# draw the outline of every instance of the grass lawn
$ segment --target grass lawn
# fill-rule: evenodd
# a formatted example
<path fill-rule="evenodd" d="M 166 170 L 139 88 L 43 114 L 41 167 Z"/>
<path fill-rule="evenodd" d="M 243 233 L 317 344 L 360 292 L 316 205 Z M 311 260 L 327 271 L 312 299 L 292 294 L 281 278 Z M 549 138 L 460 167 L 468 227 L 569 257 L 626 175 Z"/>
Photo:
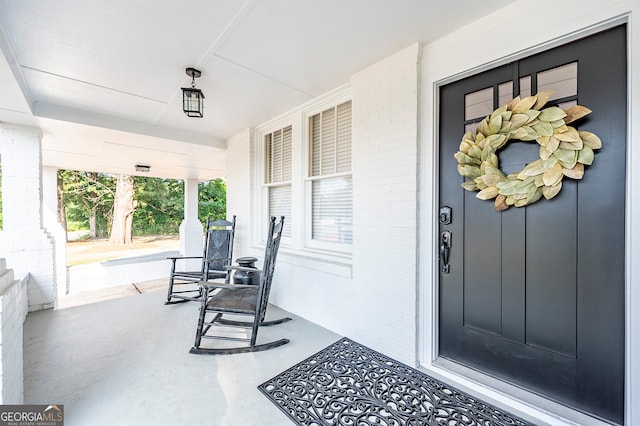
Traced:
<path fill-rule="evenodd" d="M 161 235 L 159 236 L 145 236 L 133 237 L 133 243 L 130 245 L 116 245 L 110 244 L 107 238 L 92 239 L 71 241 L 66 244 L 67 252 L 67 265 L 71 266 L 104 261 L 144 255 L 167 251 L 179 251 L 180 247 L 179 238 L 177 235 Z"/>

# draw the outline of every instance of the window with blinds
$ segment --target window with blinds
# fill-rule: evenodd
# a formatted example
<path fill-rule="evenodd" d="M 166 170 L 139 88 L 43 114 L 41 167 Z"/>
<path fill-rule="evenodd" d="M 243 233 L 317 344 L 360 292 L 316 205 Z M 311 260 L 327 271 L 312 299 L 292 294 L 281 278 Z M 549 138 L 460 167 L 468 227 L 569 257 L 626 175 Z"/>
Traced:
<path fill-rule="evenodd" d="M 349 101 L 309 117 L 310 160 L 311 200 L 311 240 L 333 243 L 352 244 L 352 225 L 353 221 L 352 204 L 353 195 L 351 169 L 351 128 L 352 118 L 351 101 Z"/>
<path fill-rule="evenodd" d="M 264 136 L 265 146 L 265 186 L 267 187 L 269 216 L 285 216 L 287 225 L 284 229 L 283 235 L 290 237 L 292 228 L 291 205 L 291 172 L 292 150 L 292 126 L 289 126 L 275 131 Z"/>

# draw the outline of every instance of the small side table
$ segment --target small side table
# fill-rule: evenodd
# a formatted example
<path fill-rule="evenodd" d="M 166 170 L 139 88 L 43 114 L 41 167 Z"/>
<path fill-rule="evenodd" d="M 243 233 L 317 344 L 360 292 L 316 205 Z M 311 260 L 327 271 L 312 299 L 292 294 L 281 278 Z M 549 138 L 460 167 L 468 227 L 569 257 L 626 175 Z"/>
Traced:
<path fill-rule="evenodd" d="M 236 284 L 241 284 L 258 285 L 259 283 L 260 276 L 259 272 L 237 270 L 234 275 L 233 282 Z M 255 265 L 258 259 L 254 257 L 243 257 L 236 259 L 238 266 L 255 269 L 257 269 Z"/>

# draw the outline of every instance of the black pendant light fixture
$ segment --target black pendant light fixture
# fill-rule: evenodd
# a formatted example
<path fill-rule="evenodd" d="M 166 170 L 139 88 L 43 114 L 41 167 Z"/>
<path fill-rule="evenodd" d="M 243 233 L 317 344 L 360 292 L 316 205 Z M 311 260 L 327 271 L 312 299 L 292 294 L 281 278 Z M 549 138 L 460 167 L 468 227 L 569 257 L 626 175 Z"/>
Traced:
<path fill-rule="evenodd" d="M 203 101 L 205 97 L 202 91 L 196 88 L 195 82 L 195 78 L 199 78 L 201 75 L 201 71 L 190 67 L 186 69 L 186 74 L 192 78 L 192 83 L 190 88 L 182 88 L 183 94 L 183 110 L 188 117 L 203 117 Z"/>

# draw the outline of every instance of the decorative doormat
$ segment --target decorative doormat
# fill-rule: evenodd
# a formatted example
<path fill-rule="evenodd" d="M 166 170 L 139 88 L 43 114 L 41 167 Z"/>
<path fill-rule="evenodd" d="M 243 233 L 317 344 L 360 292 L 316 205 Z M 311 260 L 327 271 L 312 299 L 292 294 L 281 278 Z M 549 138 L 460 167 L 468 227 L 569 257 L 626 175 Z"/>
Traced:
<path fill-rule="evenodd" d="M 459 391 L 419 371 L 346 338 L 342 339 L 257 387 L 298 425 L 351 425 L 355 426 L 378 425 L 396 426 L 405 425 L 530 425 L 521 419 Z"/>

